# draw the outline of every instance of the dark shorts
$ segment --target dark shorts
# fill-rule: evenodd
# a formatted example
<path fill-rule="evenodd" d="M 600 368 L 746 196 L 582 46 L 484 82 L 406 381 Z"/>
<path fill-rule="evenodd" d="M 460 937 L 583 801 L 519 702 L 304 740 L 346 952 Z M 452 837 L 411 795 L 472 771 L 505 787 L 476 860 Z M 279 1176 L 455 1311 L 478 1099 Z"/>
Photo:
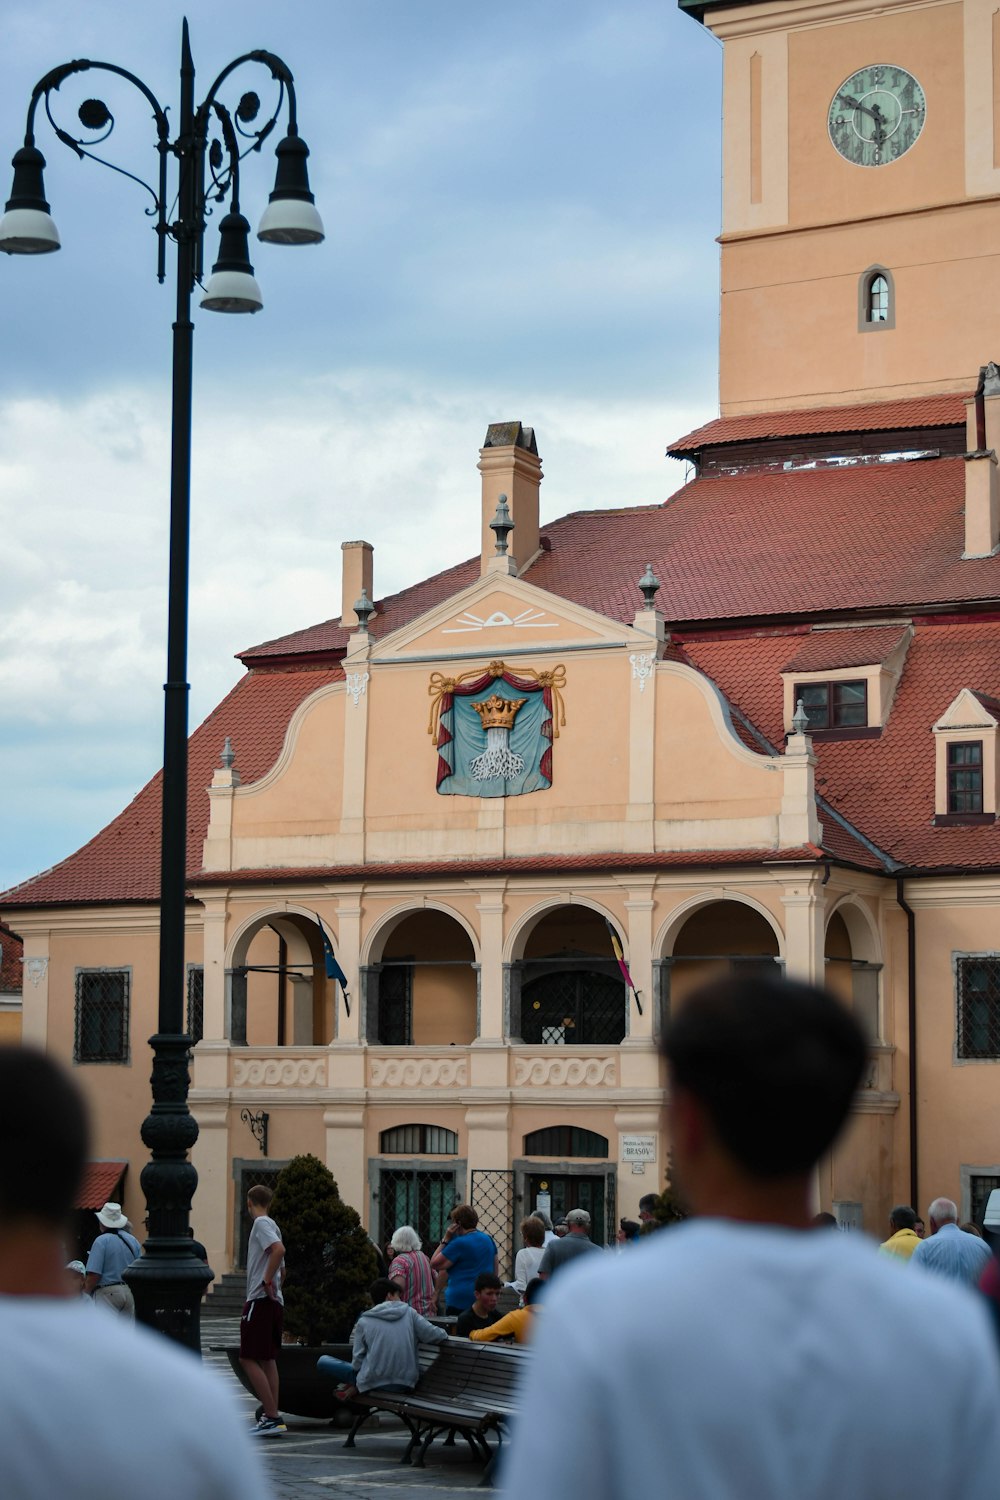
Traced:
<path fill-rule="evenodd" d="M 282 1343 L 283 1319 L 283 1306 L 272 1298 L 267 1297 L 245 1302 L 240 1325 L 240 1357 L 263 1362 L 276 1359 Z"/>

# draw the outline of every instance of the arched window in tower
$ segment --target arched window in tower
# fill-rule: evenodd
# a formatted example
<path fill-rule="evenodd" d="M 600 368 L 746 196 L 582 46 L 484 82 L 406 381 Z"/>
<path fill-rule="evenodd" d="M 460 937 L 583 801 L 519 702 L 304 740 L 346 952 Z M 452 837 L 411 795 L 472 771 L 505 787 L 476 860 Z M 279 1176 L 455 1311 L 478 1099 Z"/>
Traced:
<path fill-rule="evenodd" d="M 859 331 L 872 331 L 894 327 L 895 316 L 893 279 L 891 273 L 884 267 L 876 265 L 868 268 L 860 278 L 858 292 L 858 321 Z"/>
<path fill-rule="evenodd" d="M 887 322 L 889 309 L 889 294 L 888 283 L 884 275 L 876 275 L 870 280 L 868 292 L 868 322 Z"/>

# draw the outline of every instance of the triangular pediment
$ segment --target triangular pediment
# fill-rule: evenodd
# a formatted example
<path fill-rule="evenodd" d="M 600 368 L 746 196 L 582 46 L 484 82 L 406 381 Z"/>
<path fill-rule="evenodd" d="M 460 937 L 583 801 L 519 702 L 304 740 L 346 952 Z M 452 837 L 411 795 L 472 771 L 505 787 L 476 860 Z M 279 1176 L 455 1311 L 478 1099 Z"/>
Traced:
<path fill-rule="evenodd" d="M 959 693 L 945 712 L 933 726 L 934 731 L 974 729 L 996 729 L 1000 719 L 1000 709 L 990 700 L 984 702 L 982 697 L 972 690 L 966 688 Z"/>
<path fill-rule="evenodd" d="M 512 576 L 488 574 L 398 630 L 372 643 L 371 659 L 408 657 L 439 660 L 444 656 L 465 657 L 555 650 L 561 652 L 604 645 L 637 649 L 644 644 L 649 648 L 649 638 L 627 625 L 609 619 Z"/>

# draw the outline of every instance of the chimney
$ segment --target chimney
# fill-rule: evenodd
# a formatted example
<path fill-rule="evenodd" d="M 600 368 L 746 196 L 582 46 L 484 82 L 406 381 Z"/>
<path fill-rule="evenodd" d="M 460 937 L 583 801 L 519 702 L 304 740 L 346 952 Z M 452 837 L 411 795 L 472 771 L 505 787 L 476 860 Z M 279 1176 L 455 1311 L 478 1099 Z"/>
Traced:
<path fill-rule="evenodd" d="M 965 455 L 964 559 L 992 556 L 1000 544 L 1000 487 L 998 483 L 998 453 L 1000 449 L 1000 369 L 993 361 L 981 369 L 976 395 L 967 404 L 967 440 L 969 448 Z"/>
<path fill-rule="evenodd" d="M 373 544 L 359 540 L 342 543 L 342 604 L 341 627 L 357 629 L 360 620 L 353 606 L 360 598 L 364 589 L 369 599 L 373 599 Z"/>
<path fill-rule="evenodd" d="M 479 470 L 482 477 L 481 553 L 481 574 L 491 571 L 490 562 L 496 555 L 497 538 L 490 525 L 496 517 L 500 496 L 505 494 L 514 529 L 510 534 L 510 553 L 514 560 L 517 574 L 522 574 L 539 551 L 539 487 L 543 476 L 533 430 L 515 422 L 490 424 L 480 455 Z"/>

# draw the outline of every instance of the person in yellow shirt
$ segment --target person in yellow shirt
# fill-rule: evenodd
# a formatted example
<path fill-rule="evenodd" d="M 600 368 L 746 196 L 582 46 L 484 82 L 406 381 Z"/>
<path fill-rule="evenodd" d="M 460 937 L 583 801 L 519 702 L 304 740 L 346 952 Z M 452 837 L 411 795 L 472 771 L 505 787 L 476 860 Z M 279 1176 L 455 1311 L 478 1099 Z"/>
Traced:
<path fill-rule="evenodd" d="M 906 1205 L 897 1205 L 891 1212 L 889 1221 L 893 1234 L 879 1246 L 881 1254 L 904 1261 L 908 1261 L 921 1241 L 915 1230 L 916 1216 L 914 1209 Z"/>
<path fill-rule="evenodd" d="M 470 1340 L 481 1342 L 489 1342 L 512 1336 L 518 1344 L 530 1341 L 540 1293 L 545 1289 L 545 1282 L 538 1276 L 528 1282 L 524 1295 L 524 1306 L 513 1310 L 488 1327 L 472 1331 L 469 1335 Z"/>

